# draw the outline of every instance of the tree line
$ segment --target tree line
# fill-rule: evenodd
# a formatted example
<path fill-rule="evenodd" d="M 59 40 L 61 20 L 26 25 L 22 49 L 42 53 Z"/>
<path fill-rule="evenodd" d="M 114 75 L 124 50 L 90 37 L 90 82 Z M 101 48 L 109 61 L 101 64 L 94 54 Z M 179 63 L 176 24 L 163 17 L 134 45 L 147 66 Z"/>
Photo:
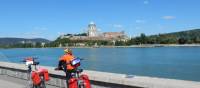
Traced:
<path fill-rule="evenodd" d="M 194 30 L 186 31 L 163 34 L 151 35 L 148 36 L 143 33 L 140 34 L 140 36 L 134 37 L 125 41 L 120 40 L 110 41 L 112 40 L 107 41 L 109 40 L 71 40 L 68 38 L 63 38 L 59 37 L 54 41 L 47 43 L 44 45 L 43 45 L 39 42 L 33 44 L 31 43 L 23 43 L 25 44 L 20 43 L 7 45 L 0 45 L 0 48 L 33 48 L 50 47 L 59 47 L 76 46 L 89 46 L 87 47 L 96 46 L 128 46 L 133 45 L 150 44 L 200 44 L 200 29 L 196 29 Z M 77 34 L 77 36 L 82 35 L 86 35 L 84 34 Z"/>
<path fill-rule="evenodd" d="M 76 44 L 82 43 L 86 45 L 84 46 L 96 46 L 94 45 L 101 46 L 128 46 L 133 45 L 150 44 L 200 44 L 200 33 L 199 35 L 193 34 L 192 34 L 189 36 L 186 35 L 182 36 L 184 35 L 179 36 L 178 34 L 162 34 L 146 36 L 144 33 L 141 33 L 140 36 L 135 37 L 130 39 L 126 41 L 117 40 L 113 41 L 99 40 L 71 40 L 67 38 L 60 39 L 60 38 L 57 39 L 53 42 L 50 44 L 54 46 L 54 47 L 58 47 L 60 43 L 63 46 L 80 46 Z"/>

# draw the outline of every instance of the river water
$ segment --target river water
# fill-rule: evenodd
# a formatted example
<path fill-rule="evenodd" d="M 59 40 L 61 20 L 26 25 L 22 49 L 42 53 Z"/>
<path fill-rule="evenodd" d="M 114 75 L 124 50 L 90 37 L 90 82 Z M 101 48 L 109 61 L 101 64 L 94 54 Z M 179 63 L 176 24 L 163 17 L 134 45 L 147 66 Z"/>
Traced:
<path fill-rule="evenodd" d="M 149 76 L 167 78 L 179 79 L 196 81 L 200 81 L 200 47 L 158 47 L 154 48 L 74 48 L 72 49 L 75 56 L 79 57 L 84 58 L 83 62 L 82 63 L 82 68 L 89 70 L 93 70 L 107 72 L 119 73 L 131 75 Z M 19 63 L 22 58 L 25 57 L 31 56 L 38 57 L 41 65 L 51 66 L 55 67 L 57 64 L 58 60 L 61 55 L 63 55 L 63 49 L 61 48 L 33 48 L 29 49 L 0 49 L 0 60 L 3 61 Z"/>

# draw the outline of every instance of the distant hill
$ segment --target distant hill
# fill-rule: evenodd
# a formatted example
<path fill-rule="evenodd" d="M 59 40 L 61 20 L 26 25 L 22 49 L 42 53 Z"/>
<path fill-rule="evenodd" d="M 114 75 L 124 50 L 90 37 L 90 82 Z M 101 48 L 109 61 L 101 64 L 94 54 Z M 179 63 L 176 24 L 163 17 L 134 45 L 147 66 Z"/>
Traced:
<path fill-rule="evenodd" d="M 189 30 L 177 32 L 167 33 L 160 34 L 147 36 L 143 33 L 139 36 L 131 39 L 128 43 L 129 45 L 134 44 L 200 44 L 200 29 L 192 29 L 194 30 Z"/>
<path fill-rule="evenodd" d="M 170 33 L 162 34 L 164 36 L 169 36 L 179 38 L 183 38 L 188 39 L 189 37 L 189 39 L 193 38 L 198 37 L 200 38 L 200 29 L 194 29 L 192 30 L 182 31 L 178 32 L 174 32 Z"/>
<path fill-rule="evenodd" d="M 52 42 L 46 39 L 40 38 L 29 39 L 23 38 L 0 38 L 0 45 L 11 45 L 21 43 L 35 43 L 40 42 L 41 43 L 42 42 L 47 43 Z"/>
<path fill-rule="evenodd" d="M 178 44 L 176 43 L 181 44 L 189 44 L 196 43 L 200 43 L 200 29 L 192 29 L 194 30 L 189 30 L 177 32 L 167 33 L 155 35 L 148 36 L 149 40 L 146 42 L 144 43 L 156 44 L 154 43 L 159 44 Z"/>

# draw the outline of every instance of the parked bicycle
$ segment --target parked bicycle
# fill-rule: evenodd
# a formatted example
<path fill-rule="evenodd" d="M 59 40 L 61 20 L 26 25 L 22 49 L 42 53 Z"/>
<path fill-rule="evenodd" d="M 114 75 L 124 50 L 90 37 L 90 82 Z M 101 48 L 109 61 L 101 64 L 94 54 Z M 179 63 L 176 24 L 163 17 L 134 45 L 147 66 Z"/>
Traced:
<path fill-rule="evenodd" d="M 89 82 L 89 77 L 85 74 L 81 74 L 82 71 L 83 73 L 83 69 L 79 69 L 79 68 L 81 64 L 81 60 L 82 60 L 84 59 L 76 58 L 69 63 L 63 63 L 62 66 L 62 70 L 66 73 L 66 78 L 67 76 L 67 73 L 68 75 L 66 68 L 67 70 L 66 65 L 68 64 L 72 64 L 70 65 L 74 66 L 75 69 L 71 72 L 71 75 L 69 80 L 67 80 L 67 77 L 66 79 L 66 83 L 68 88 L 91 88 L 90 81 Z"/>
<path fill-rule="evenodd" d="M 29 88 L 46 88 L 45 82 L 50 80 L 49 77 L 48 70 L 43 68 L 37 68 L 37 65 L 39 65 L 39 62 L 36 61 L 37 58 L 32 57 L 28 57 L 26 58 L 21 62 L 25 62 L 26 65 L 28 69 L 27 70 L 27 76 L 28 82 L 26 87 Z M 31 68 L 34 66 L 34 69 Z"/>

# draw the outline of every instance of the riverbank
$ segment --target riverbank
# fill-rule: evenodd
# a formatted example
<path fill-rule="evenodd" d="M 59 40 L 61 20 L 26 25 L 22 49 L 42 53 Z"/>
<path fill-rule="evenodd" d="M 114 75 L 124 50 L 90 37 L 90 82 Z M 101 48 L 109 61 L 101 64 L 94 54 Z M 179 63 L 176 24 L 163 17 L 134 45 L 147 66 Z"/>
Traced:
<path fill-rule="evenodd" d="M 197 77 L 200 72 L 199 68 L 200 64 L 199 65 L 200 59 L 199 60 L 200 54 L 199 55 L 200 50 L 200 47 L 160 47 L 156 48 L 157 47 L 153 48 L 82 48 L 72 49 L 74 54 L 76 57 L 80 57 L 85 59 L 82 63 L 82 67 L 85 69 L 92 70 L 108 72 L 124 74 L 133 74 L 147 76 L 168 78 L 179 79 L 196 81 L 200 81 L 200 77 Z M 21 48 L 22 49 L 0 49 L 0 60 L 3 61 L 8 61 L 13 62 L 20 63 L 21 60 L 26 57 L 36 57 L 39 59 L 37 60 L 41 62 L 41 65 L 52 66 L 57 66 L 58 60 L 59 57 L 63 55 L 63 48 L 33 48 L 35 49 L 29 48 L 25 49 Z"/>
<path fill-rule="evenodd" d="M 123 46 L 75 46 L 61 47 L 41 47 L 44 48 L 146 48 L 161 47 L 200 47 L 200 44 L 139 44 L 141 45 L 137 45 Z M 10 48 L 1 48 L 0 46 L 0 49 L 12 49 Z"/>
<path fill-rule="evenodd" d="M 120 74 L 104 72 L 84 70 L 83 74 L 87 74 L 89 77 L 93 88 L 200 88 L 200 82 L 192 81 L 181 80 L 173 79 L 159 78 L 155 77 L 139 76 L 134 75 Z M 26 66 L 22 64 L 11 63 L 5 62 L 0 62 L 0 75 L 2 75 L 12 77 L 19 79 L 26 79 Z M 47 82 L 47 85 L 56 86 L 53 88 L 57 87 L 62 88 L 60 87 L 65 87 L 65 80 L 63 79 L 65 76 L 65 74 L 61 71 L 55 71 L 53 67 L 43 66 L 39 66 L 48 69 L 49 73 L 51 77 L 51 80 Z M 3 80 L 1 77 L 0 80 Z M 15 81 L 14 83 L 16 83 Z M 97 86 L 99 87 L 96 87 Z"/>
<path fill-rule="evenodd" d="M 76 46 L 62 47 L 55 47 L 58 48 L 144 48 L 159 47 L 200 47 L 200 44 L 142 44 L 140 45 L 123 46 L 90 46 L 92 47 L 84 46 Z M 55 48 L 54 46 L 53 48 Z"/>

